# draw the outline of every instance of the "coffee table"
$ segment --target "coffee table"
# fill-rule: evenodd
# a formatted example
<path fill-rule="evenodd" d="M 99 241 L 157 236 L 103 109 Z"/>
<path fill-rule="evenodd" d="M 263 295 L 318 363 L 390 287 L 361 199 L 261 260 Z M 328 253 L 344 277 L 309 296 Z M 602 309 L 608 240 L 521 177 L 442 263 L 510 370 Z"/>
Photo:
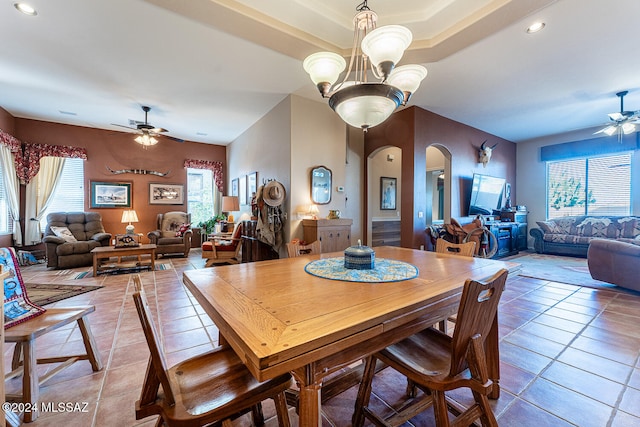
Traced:
<path fill-rule="evenodd" d="M 136 247 L 123 247 L 119 248 L 108 246 L 94 248 L 91 252 L 93 255 L 93 273 L 94 277 L 97 277 L 102 261 L 114 257 L 118 257 L 119 262 L 121 257 L 130 256 L 137 256 L 139 264 L 142 260 L 141 255 L 150 255 L 150 264 L 147 264 L 153 272 L 155 269 L 155 259 L 156 255 L 155 253 L 157 246 L 154 244 L 143 244 Z M 123 268 L 116 265 L 115 268 L 116 271 Z"/>

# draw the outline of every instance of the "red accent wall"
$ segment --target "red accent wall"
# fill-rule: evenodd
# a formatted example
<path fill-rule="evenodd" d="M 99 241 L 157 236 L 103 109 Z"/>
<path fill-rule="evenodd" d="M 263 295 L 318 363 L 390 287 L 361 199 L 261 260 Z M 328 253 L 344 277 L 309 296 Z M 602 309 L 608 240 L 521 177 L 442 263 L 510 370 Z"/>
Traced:
<path fill-rule="evenodd" d="M 0 129 L 14 136 L 15 136 L 15 118 L 0 106 Z M 8 247 L 13 245 L 12 235 L 6 234 L 0 234 L 0 247 Z"/>
<path fill-rule="evenodd" d="M 113 234 L 124 233 L 125 224 L 120 223 L 123 208 L 97 209 L 90 209 L 90 181 L 132 182 L 132 208 L 136 210 L 140 222 L 134 224 L 136 232 L 146 233 L 156 228 L 155 223 L 157 214 L 175 210 L 186 211 L 187 174 L 183 164 L 186 158 L 226 162 L 226 146 L 189 142 L 180 143 L 164 138 L 156 145 L 145 149 L 134 141 L 134 134 L 26 119 L 16 118 L 14 136 L 26 143 L 39 143 L 55 145 L 66 145 L 86 148 L 88 159 L 85 163 L 85 210 L 100 212 L 106 231 Z M 185 203 L 181 205 L 149 205 L 149 183 L 160 183 L 183 184 L 185 191 Z M 113 170 L 130 169 L 151 170 L 169 174 L 165 177 L 151 175 L 129 174 L 115 175 L 108 171 L 107 166 Z M 226 177 L 226 165 L 223 171 Z M 145 236 L 142 242 L 148 242 Z"/>
<path fill-rule="evenodd" d="M 394 146 L 402 149 L 401 226 L 401 247 L 418 248 L 425 243 L 425 217 L 418 218 L 418 212 L 426 207 L 426 147 L 437 143 L 447 148 L 451 154 L 452 172 L 452 200 L 451 213 L 453 217 L 467 216 L 473 173 L 477 173 L 506 178 L 507 182 L 511 183 L 511 199 L 517 201 L 516 188 L 516 144 L 477 129 L 449 119 L 418 107 L 412 106 L 394 114 L 385 122 L 369 130 L 365 137 L 365 159 L 379 149 L 389 146 Z M 486 168 L 478 162 L 478 148 L 486 139 L 490 146 L 498 143 Z M 366 160 L 364 176 L 368 176 Z M 367 199 L 364 206 L 368 205 Z"/>

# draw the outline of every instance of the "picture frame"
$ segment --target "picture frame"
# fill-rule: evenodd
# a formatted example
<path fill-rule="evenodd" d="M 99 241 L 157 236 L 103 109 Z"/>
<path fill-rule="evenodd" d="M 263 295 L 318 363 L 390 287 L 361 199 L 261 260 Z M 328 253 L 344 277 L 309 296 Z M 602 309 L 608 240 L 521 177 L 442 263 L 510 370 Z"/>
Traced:
<path fill-rule="evenodd" d="M 397 192 L 397 179 L 390 177 L 380 177 L 380 210 L 396 210 Z"/>
<path fill-rule="evenodd" d="M 149 204 L 164 205 L 180 205 L 184 204 L 184 185 L 180 184 L 160 183 L 149 183 Z"/>
<path fill-rule="evenodd" d="M 258 173 L 254 172 L 247 175 L 247 204 L 249 204 L 251 200 L 255 195 L 257 191 Z"/>
<path fill-rule="evenodd" d="M 90 181 L 90 208 L 131 208 L 132 204 L 132 182 L 108 182 Z"/>
<path fill-rule="evenodd" d="M 240 179 L 236 178 L 231 181 L 231 195 L 234 196 L 238 197 L 239 195 L 239 180 Z"/>
<path fill-rule="evenodd" d="M 247 176 L 245 175 L 246 176 L 241 176 L 239 179 L 239 201 L 240 205 L 247 205 Z"/>

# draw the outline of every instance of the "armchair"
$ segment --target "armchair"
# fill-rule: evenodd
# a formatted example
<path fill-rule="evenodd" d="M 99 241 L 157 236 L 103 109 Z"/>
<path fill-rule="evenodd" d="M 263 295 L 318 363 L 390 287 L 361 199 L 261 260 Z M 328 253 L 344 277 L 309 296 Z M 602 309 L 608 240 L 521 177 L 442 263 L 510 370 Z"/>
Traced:
<path fill-rule="evenodd" d="M 60 212 L 47 214 L 47 225 L 45 229 L 43 240 L 46 247 L 47 267 L 53 267 L 57 269 L 64 269 L 92 265 L 93 261 L 91 250 L 97 247 L 110 245 L 111 234 L 105 232 L 100 214 L 95 212 Z"/>
<path fill-rule="evenodd" d="M 230 237 L 222 237 L 216 236 L 210 237 L 209 241 L 203 243 L 202 248 L 202 258 L 207 260 L 204 267 L 209 267 L 222 264 L 237 264 L 242 262 L 240 252 L 242 247 L 241 240 L 241 226 L 237 225 L 236 226 L 233 233 Z"/>
<path fill-rule="evenodd" d="M 151 244 L 156 244 L 156 256 L 160 254 L 166 255 L 167 254 L 181 253 L 184 257 L 188 256 L 191 246 L 192 230 L 188 228 L 182 232 L 180 231 L 183 226 L 190 226 L 191 222 L 191 215 L 188 213 L 175 211 L 157 215 L 157 229 L 148 233 L 148 237 Z"/>

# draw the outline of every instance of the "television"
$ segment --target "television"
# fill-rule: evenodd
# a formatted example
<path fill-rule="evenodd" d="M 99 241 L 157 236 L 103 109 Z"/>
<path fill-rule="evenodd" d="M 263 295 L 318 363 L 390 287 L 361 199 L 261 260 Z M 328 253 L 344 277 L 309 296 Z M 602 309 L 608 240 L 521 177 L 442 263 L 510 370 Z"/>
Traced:
<path fill-rule="evenodd" d="M 494 210 L 500 210 L 502 203 L 502 198 L 505 182 L 505 178 L 499 178 L 486 175 L 474 174 L 472 183 L 470 204 L 469 209 L 469 215 L 475 215 L 479 214 L 486 215 L 492 215 Z"/>

